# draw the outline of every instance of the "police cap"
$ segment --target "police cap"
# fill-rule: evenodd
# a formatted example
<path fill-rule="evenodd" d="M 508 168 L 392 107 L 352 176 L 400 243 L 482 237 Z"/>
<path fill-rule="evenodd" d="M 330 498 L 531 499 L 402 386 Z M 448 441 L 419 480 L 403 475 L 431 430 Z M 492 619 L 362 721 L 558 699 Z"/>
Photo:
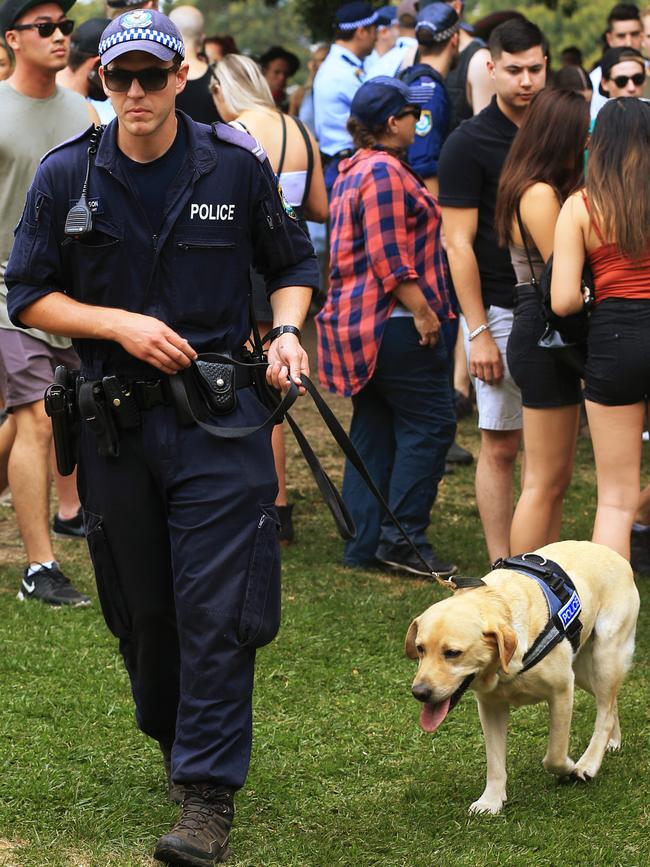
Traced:
<path fill-rule="evenodd" d="M 126 53 L 140 51 L 148 53 L 163 61 L 173 60 L 176 56 L 185 57 L 185 50 L 181 33 L 173 22 L 165 14 L 153 9 L 139 9 L 119 15 L 107 26 L 102 35 L 99 46 L 99 55 L 103 66 Z"/>
<path fill-rule="evenodd" d="M 397 17 L 397 8 L 392 5 L 386 5 L 377 10 L 377 18 L 376 23 L 378 27 L 388 27 L 396 21 Z"/>
<path fill-rule="evenodd" d="M 434 42 L 445 42 L 460 28 L 460 18 L 452 6 L 444 2 L 433 2 L 421 9 L 417 15 L 416 36 L 427 34 L 424 39 L 429 42 L 432 38 Z"/>
<path fill-rule="evenodd" d="M 347 3 L 339 7 L 335 14 L 335 26 L 341 30 L 355 30 L 360 27 L 366 27 L 377 23 L 377 13 L 367 4 L 361 0 L 354 0 L 354 2 Z"/>
<path fill-rule="evenodd" d="M 4 35 L 6 31 L 11 30 L 13 26 L 23 14 L 37 6 L 43 5 L 47 0 L 6 0 L 0 7 L 0 32 Z M 74 5 L 75 0 L 53 0 L 61 9 L 63 13 L 67 13 L 70 8 Z"/>

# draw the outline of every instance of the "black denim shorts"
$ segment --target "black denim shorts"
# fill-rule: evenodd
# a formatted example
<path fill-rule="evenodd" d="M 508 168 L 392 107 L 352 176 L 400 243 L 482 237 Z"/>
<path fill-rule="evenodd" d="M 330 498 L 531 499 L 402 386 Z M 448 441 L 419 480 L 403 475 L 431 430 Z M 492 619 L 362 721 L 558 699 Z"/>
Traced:
<path fill-rule="evenodd" d="M 512 377 L 521 391 L 523 407 L 542 409 L 575 405 L 581 403 L 581 388 L 579 375 L 566 365 L 555 351 L 540 348 L 537 344 L 545 329 L 545 321 L 538 294 L 533 287 L 519 286 L 517 290 L 517 301 L 514 310 L 514 322 L 507 346 L 507 361 Z"/>
<path fill-rule="evenodd" d="M 590 319 L 587 363 L 585 373 L 585 398 L 596 403 L 612 406 L 634 404 L 648 399 L 650 395 L 650 299 L 608 299 L 598 304 Z"/>

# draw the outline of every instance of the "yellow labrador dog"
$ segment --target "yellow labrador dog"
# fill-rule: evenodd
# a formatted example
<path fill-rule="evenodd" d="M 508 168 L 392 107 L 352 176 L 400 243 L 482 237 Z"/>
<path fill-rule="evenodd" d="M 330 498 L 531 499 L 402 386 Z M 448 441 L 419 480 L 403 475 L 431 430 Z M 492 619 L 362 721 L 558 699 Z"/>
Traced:
<path fill-rule="evenodd" d="M 420 722 L 424 731 L 434 732 L 469 685 L 477 697 L 487 756 L 487 779 L 484 793 L 469 807 L 471 813 L 499 813 L 506 801 L 506 742 L 509 707 L 548 701 L 550 720 L 549 742 L 543 764 L 548 773 L 587 781 L 598 773 L 606 749 L 619 749 L 621 740 L 616 695 L 632 659 L 639 598 L 629 563 L 612 549 L 589 542 L 568 541 L 551 544 L 534 553 L 559 564 L 573 581 L 581 603 L 579 649 L 576 655 L 565 637 L 539 662 L 522 674 L 523 658 L 549 620 L 549 610 L 542 587 L 532 578 L 509 568 L 494 569 L 483 580 L 486 586 L 456 591 L 453 596 L 433 605 L 411 623 L 406 638 L 406 655 L 419 661 L 412 694 L 423 703 Z M 597 714 L 592 739 L 576 764 L 568 755 L 574 682 L 596 698 Z"/>

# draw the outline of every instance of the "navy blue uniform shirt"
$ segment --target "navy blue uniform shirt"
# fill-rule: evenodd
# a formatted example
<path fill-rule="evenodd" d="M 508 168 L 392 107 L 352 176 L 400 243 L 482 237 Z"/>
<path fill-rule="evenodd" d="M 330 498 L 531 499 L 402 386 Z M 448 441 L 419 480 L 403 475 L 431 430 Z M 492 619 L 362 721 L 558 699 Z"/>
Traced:
<path fill-rule="evenodd" d="M 82 303 L 123 309 L 156 317 L 186 338 L 197 352 L 226 350 L 238 351 L 250 332 L 248 301 L 251 263 L 265 277 L 268 293 L 289 285 L 319 287 L 319 273 L 311 242 L 281 201 L 275 177 L 255 140 L 227 126 L 222 134 L 243 143 L 244 147 L 220 139 L 212 127 L 196 123 L 178 111 L 187 134 L 187 156 L 166 195 L 162 225 L 158 233 L 153 235 L 143 208 L 129 180 L 116 143 L 117 121 L 113 121 L 103 134 L 90 175 L 88 201 L 94 213 L 94 230 L 90 236 L 70 239 L 63 234 L 67 212 L 80 196 L 86 167 L 89 132 L 53 150 L 43 159 L 28 194 L 25 209 L 18 227 L 5 278 L 8 289 L 8 309 L 12 322 L 21 327 L 20 313 L 25 307 L 51 292 L 63 292 Z M 113 373 L 152 378 L 161 375 L 154 368 L 130 356 L 117 342 L 77 339 L 73 342 L 86 371 L 96 376 Z"/>
<path fill-rule="evenodd" d="M 449 99 L 442 76 L 428 64 L 420 63 L 405 71 L 398 77 L 410 87 L 418 89 L 421 93 L 426 94 L 426 102 L 420 105 L 421 113 L 417 124 L 414 142 L 408 149 L 407 162 L 423 178 L 433 177 L 438 175 L 438 162 L 442 146 L 448 134 L 451 110 Z"/>

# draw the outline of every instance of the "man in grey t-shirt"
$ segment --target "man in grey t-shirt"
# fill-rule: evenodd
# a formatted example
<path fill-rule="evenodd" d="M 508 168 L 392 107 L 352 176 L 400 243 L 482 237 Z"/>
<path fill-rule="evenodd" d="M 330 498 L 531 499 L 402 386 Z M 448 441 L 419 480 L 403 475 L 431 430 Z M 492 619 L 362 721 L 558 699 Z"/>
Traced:
<path fill-rule="evenodd" d="M 13 242 L 13 231 L 23 211 L 26 194 L 42 156 L 55 145 L 86 130 L 91 120 L 86 101 L 80 95 L 56 86 L 56 73 L 67 65 L 72 24 L 65 16 L 75 0 L 6 0 L 0 8 L 0 31 L 16 55 L 16 70 L 9 81 L 0 82 L 0 286 L 0 359 L 7 373 L 5 401 L 16 433 L 9 457 L 9 476 L 15 510 L 26 551 L 27 564 L 18 598 L 36 598 L 53 605 L 85 606 L 91 600 L 75 589 L 56 563 L 49 533 L 49 485 L 51 430 L 43 405 L 44 389 L 52 382 L 54 366 L 61 363 L 76 367 L 79 362 L 68 341 L 36 330 L 17 331 L 8 319 L 3 275 Z M 66 536 L 83 536 L 75 479 L 58 477 L 59 513 L 55 518 L 54 530 Z"/>

